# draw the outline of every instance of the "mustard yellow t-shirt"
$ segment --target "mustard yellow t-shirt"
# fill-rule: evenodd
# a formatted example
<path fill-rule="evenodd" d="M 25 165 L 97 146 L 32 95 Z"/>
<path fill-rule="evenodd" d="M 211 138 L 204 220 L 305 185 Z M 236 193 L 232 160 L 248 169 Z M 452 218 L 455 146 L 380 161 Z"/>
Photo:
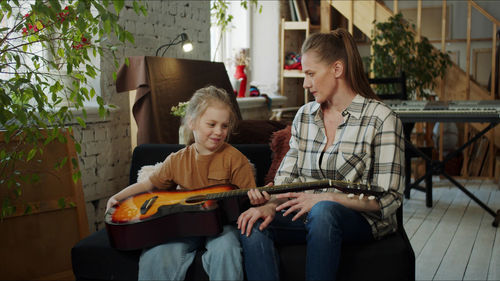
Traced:
<path fill-rule="evenodd" d="M 208 155 L 200 155 L 192 144 L 187 147 L 169 155 L 160 167 L 153 172 L 149 178 L 155 187 L 162 189 L 171 189 L 176 188 L 178 184 L 182 189 L 195 189 L 217 184 L 233 184 L 241 188 L 252 188 L 256 186 L 252 168 L 248 160 L 239 150 L 228 144 L 224 143 L 217 151 Z"/>

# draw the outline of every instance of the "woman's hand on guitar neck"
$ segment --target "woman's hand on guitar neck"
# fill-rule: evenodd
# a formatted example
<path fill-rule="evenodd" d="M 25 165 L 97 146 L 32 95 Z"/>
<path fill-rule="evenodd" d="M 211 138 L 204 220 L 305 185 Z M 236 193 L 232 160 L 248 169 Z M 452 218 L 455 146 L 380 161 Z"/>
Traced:
<path fill-rule="evenodd" d="M 270 199 L 271 197 L 266 191 L 262 192 L 254 187 L 247 192 L 247 194 L 250 200 L 250 203 L 255 206 L 256 205 L 261 205 L 267 203 Z M 273 182 L 271 182 L 267 184 L 266 187 L 271 186 L 273 186 Z"/>

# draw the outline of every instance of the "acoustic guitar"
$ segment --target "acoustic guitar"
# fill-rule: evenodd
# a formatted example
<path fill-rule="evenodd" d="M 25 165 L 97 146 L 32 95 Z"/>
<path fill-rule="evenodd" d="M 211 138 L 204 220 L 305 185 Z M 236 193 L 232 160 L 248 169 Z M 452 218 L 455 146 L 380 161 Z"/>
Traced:
<path fill-rule="evenodd" d="M 238 189 L 235 185 L 227 184 L 222 184 L 186 191 L 175 190 L 171 191 L 156 191 L 138 194 L 125 199 L 118 204 L 109 209 L 105 216 L 106 227 L 112 247 L 122 250 L 131 250 L 151 247 L 168 241 L 177 238 L 195 236 L 210 236 L 220 234 L 225 221 L 234 221 L 240 213 L 238 200 L 233 200 L 241 196 L 246 196 L 248 189 Z M 381 188 L 349 182 L 329 180 L 321 180 L 307 183 L 296 183 L 274 186 L 257 187 L 261 191 L 265 191 L 271 194 L 327 188 L 334 188 L 345 193 L 367 196 L 371 199 L 380 196 L 384 193 Z"/>

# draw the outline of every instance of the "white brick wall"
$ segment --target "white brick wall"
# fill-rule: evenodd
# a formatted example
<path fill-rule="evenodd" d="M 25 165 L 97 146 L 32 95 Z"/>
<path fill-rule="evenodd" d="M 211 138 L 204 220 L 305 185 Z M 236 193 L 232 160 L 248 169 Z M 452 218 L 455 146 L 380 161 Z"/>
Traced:
<path fill-rule="evenodd" d="M 119 109 L 111 114 L 105 121 L 88 123 L 86 128 L 75 127 L 75 138 L 81 141 L 82 151 L 79 156 L 80 168 L 82 175 L 83 188 L 90 231 L 93 232 L 104 227 L 103 219 L 107 198 L 127 186 L 131 159 L 129 100 L 128 93 L 116 93 L 115 84 L 112 78 L 113 71 L 117 71 L 114 67 L 113 60 L 105 56 L 101 60 L 101 81 L 102 97 L 108 102 L 116 105 Z M 210 60 L 210 18 L 209 1 L 143 1 L 148 7 L 148 17 L 137 16 L 131 7 L 129 2 L 119 21 L 135 36 L 135 44 L 127 43 L 117 51 L 120 63 L 125 56 L 154 56 L 158 46 L 169 42 L 182 32 L 186 32 L 193 43 L 195 49 L 190 53 L 183 53 L 179 45 L 171 47 L 164 56 L 200 60 Z"/>

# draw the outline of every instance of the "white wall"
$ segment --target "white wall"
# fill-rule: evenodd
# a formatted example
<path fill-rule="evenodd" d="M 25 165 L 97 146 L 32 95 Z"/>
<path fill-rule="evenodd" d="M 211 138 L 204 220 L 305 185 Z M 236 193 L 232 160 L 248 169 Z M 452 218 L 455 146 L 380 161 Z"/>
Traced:
<path fill-rule="evenodd" d="M 273 0 L 271 1 L 259 1 L 259 5 L 262 5 L 262 12 L 260 13 L 254 9 L 251 13 L 252 24 L 250 30 L 250 44 L 252 77 L 252 81 L 261 91 L 270 94 L 278 92 L 280 68 L 279 70 L 280 60 L 279 48 L 280 44 L 280 1 Z"/>

